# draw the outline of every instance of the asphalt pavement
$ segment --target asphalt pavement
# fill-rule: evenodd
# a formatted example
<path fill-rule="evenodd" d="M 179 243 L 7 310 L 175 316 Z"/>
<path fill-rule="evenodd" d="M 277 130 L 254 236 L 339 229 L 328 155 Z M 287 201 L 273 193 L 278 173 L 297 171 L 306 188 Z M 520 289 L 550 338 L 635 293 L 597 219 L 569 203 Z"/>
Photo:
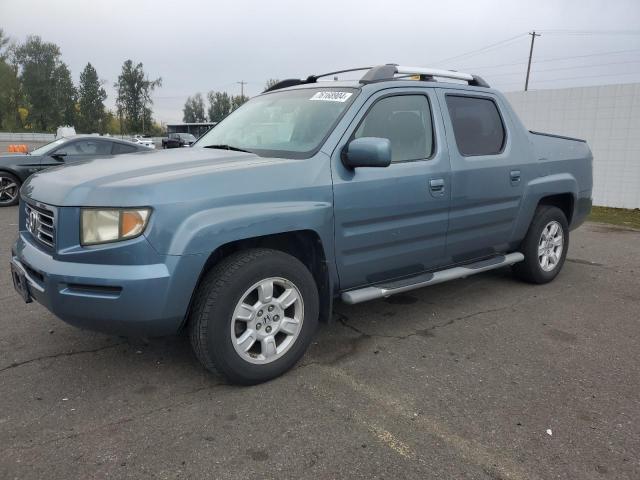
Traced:
<path fill-rule="evenodd" d="M 549 285 L 533 286 L 514 280 L 507 268 L 356 306 L 337 305 L 333 323 L 321 326 L 315 343 L 293 371 L 267 384 L 247 388 L 227 385 L 223 378 L 208 373 L 196 362 L 185 336 L 145 341 L 108 336 L 76 329 L 61 322 L 36 303 L 25 305 L 12 288 L 8 265 L 11 244 L 16 236 L 17 207 L 0 209 L 0 479 L 172 478 L 285 479 L 403 478 L 420 479 L 639 479 L 640 471 L 640 231 L 589 223 L 572 233 L 568 262 L 557 279 Z"/>

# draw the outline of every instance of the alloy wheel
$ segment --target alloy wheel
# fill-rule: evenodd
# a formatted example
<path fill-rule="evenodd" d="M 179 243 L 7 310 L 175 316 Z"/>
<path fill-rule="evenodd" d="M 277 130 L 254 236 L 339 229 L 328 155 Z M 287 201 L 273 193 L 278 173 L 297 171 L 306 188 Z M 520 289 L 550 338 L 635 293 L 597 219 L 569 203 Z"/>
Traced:
<path fill-rule="evenodd" d="M 234 310 L 231 325 L 231 340 L 236 351 L 244 361 L 255 364 L 268 364 L 280 358 L 289 350 L 300 335 L 304 318 L 304 307 L 302 295 L 297 287 L 289 280 L 279 277 L 270 277 L 255 283 L 242 295 Z"/>

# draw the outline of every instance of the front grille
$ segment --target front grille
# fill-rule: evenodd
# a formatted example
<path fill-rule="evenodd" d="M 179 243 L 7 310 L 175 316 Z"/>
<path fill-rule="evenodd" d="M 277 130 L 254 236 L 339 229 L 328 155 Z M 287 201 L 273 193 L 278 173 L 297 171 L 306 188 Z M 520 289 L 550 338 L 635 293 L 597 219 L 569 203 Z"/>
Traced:
<path fill-rule="evenodd" d="M 25 204 L 25 219 L 26 227 L 33 237 L 43 244 L 53 248 L 55 248 L 55 217 L 54 212 L 42 207 L 37 207 L 29 204 Z"/>

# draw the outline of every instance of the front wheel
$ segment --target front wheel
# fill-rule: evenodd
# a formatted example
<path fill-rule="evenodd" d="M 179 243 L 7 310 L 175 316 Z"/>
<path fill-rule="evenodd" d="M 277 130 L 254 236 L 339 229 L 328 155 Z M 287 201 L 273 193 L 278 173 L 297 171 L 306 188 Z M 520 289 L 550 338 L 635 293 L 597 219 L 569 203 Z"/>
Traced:
<path fill-rule="evenodd" d="M 232 382 L 247 385 L 260 383 L 276 377 L 287 371 L 302 357 L 311 341 L 318 325 L 319 303 L 317 286 L 311 273 L 298 259 L 282 252 L 268 249 L 253 249 L 230 255 L 207 273 L 197 290 L 189 320 L 189 333 L 193 349 L 198 359 L 208 370 L 220 372 Z"/>
<path fill-rule="evenodd" d="M 569 244 L 569 229 L 566 217 L 562 210 L 554 206 L 542 205 L 537 208 L 526 236 L 521 245 L 521 250 L 525 257 L 525 260 L 514 265 L 513 270 L 518 277 L 531 283 L 543 284 L 552 281 L 558 274 L 562 268 L 566 257 Z"/>
<path fill-rule="evenodd" d="M 17 204 L 19 199 L 20 180 L 12 174 L 4 172 L 0 172 L 0 207 L 12 206 Z"/>

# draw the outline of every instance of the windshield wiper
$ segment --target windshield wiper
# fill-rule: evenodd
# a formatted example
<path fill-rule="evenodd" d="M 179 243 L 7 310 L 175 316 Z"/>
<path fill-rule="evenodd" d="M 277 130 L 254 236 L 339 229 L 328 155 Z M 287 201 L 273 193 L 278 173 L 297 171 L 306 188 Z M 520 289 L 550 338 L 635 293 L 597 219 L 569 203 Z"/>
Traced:
<path fill-rule="evenodd" d="M 221 149 L 233 151 L 249 153 L 253 153 L 251 151 L 237 147 L 229 145 L 223 144 L 217 144 L 215 145 L 210 145 L 203 147 L 206 148 L 217 149 Z"/>

